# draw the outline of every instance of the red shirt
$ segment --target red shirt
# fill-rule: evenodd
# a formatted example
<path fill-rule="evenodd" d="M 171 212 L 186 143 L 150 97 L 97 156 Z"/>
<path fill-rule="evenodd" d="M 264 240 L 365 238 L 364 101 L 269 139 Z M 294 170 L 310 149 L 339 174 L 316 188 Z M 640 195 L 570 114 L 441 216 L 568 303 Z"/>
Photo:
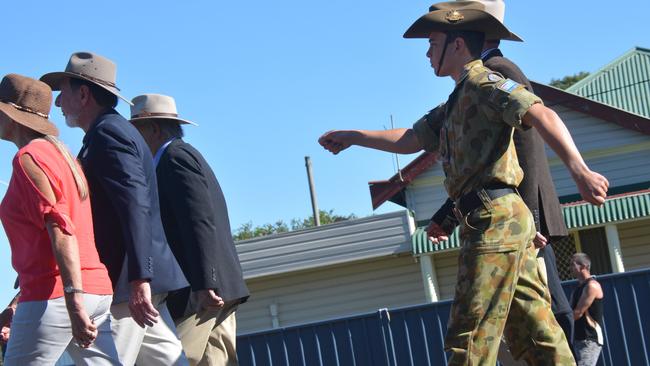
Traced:
<path fill-rule="evenodd" d="M 102 295 L 112 294 L 112 286 L 105 266 L 101 263 L 95 246 L 90 199 L 80 200 L 74 178 L 65 160 L 56 147 L 46 140 L 36 139 L 19 150 L 13 160 L 13 171 L 9 186 L 0 207 L 0 217 L 10 244 L 12 253 L 12 265 L 18 273 L 21 293 L 19 301 L 35 301 L 52 299 L 63 296 L 63 288 L 60 274 L 53 252 L 50 238 L 45 225 L 46 218 L 50 218 L 57 223 L 63 232 L 76 238 L 79 251 L 83 290 L 88 293 Z M 56 198 L 56 203 L 50 203 L 26 174 L 20 162 L 20 157 L 24 154 L 28 154 L 48 177 Z"/>

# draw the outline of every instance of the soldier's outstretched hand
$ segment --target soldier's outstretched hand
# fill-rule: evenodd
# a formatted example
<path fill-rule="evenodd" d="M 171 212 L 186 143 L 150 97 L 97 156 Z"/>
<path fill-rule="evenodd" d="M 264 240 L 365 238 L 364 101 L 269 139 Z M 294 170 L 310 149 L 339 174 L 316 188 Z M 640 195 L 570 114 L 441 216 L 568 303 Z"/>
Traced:
<path fill-rule="evenodd" d="M 351 146 L 351 142 L 350 142 L 352 133 L 351 131 L 337 130 L 333 130 L 327 132 L 320 137 L 318 141 L 324 148 L 334 154 L 338 154 L 339 152 L 344 150 Z"/>
<path fill-rule="evenodd" d="M 607 179 L 599 173 L 588 170 L 588 171 L 575 179 L 579 192 L 584 200 L 595 205 L 600 205 L 604 203 L 607 193 L 609 187 L 609 183 Z"/>

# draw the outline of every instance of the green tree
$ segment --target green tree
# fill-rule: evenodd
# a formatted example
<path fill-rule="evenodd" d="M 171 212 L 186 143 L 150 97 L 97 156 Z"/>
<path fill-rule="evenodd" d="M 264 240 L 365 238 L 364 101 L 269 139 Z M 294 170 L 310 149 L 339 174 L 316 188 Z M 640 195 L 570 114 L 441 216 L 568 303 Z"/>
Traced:
<path fill-rule="evenodd" d="M 253 226 L 252 222 L 245 223 L 235 230 L 233 237 L 235 241 L 244 240 L 274 234 L 282 233 L 290 231 L 306 229 L 315 226 L 313 217 L 312 216 L 302 219 L 292 219 L 289 226 L 282 220 L 275 221 L 275 224 L 266 224 L 258 226 Z M 352 214 L 345 216 L 334 214 L 334 210 L 325 211 L 320 209 L 320 219 L 321 225 L 329 224 L 356 218 L 356 215 Z"/>
<path fill-rule="evenodd" d="M 549 85 L 560 89 L 565 90 L 574 84 L 588 76 L 590 73 L 582 71 L 576 74 L 567 76 L 560 79 L 552 79 Z"/>
<path fill-rule="evenodd" d="M 334 210 L 325 211 L 321 209 L 319 212 L 320 224 L 324 225 L 357 218 L 356 215 L 352 214 L 345 216 L 338 215 L 334 214 Z M 307 218 L 301 219 L 292 219 L 291 224 L 291 230 L 298 230 L 310 228 L 315 226 L 314 219 L 312 215 Z"/>
<path fill-rule="evenodd" d="M 268 223 L 260 226 L 253 226 L 252 222 L 248 222 L 241 225 L 236 231 L 233 237 L 236 241 L 249 239 L 262 236 L 265 236 L 278 233 L 288 232 L 289 230 L 288 225 L 281 220 L 280 220 L 273 224 Z"/>

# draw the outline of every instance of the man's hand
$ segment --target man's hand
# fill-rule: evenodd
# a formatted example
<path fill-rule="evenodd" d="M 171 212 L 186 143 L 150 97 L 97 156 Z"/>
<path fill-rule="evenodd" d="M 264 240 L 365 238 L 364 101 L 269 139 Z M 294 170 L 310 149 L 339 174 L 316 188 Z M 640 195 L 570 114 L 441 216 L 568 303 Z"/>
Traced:
<path fill-rule="evenodd" d="M 539 232 L 537 232 L 535 237 L 533 240 L 534 246 L 539 249 L 543 248 L 547 245 L 548 241 L 546 237 L 545 237 Z"/>
<path fill-rule="evenodd" d="M 0 329 L 1 327 L 0 336 L 0 343 L 6 344 L 8 342 L 10 333 L 10 327 L 13 316 L 15 312 L 15 308 L 12 306 L 8 306 L 5 310 L 0 313 Z"/>
<path fill-rule="evenodd" d="M 88 316 L 82 304 L 82 300 L 80 294 L 66 294 L 66 297 L 70 296 L 74 296 L 74 299 L 66 299 L 66 305 L 67 303 L 69 317 L 71 321 L 71 325 L 73 337 L 82 348 L 88 348 L 95 340 L 98 334 L 97 328 L 92 320 Z"/>
<path fill-rule="evenodd" d="M 438 224 L 433 221 L 430 221 L 430 222 L 426 229 L 427 234 L 428 238 L 432 243 L 436 244 L 442 241 L 444 241 L 448 240 L 448 238 L 447 234 Z"/>
<path fill-rule="evenodd" d="M 604 203 L 609 186 L 608 180 L 600 174 L 587 169 L 585 172 L 574 177 L 580 194 L 584 200 L 595 205 L 600 205 Z"/>
<path fill-rule="evenodd" d="M 15 313 L 15 308 L 11 306 L 8 306 L 5 310 L 0 313 L 0 326 L 2 327 L 9 326 L 12 320 Z"/>
<path fill-rule="evenodd" d="M 325 149 L 333 153 L 333 154 L 337 154 L 351 146 L 352 144 L 351 140 L 353 132 L 352 131 L 336 130 L 331 131 L 327 132 L 320 137 L 318 141 Z"/>
<path fill-rule="evenodd" d="M 151 302 L 151 291 L 149 282 L 146 280 L 137 280 L 130 282 L 131 290 L 129 300 L 129 309 L 132 317 L 139 326 L 143 328 L 146 326 L 153 326 L 157 321 L 159 314 Z"/>
<path fill-rule="evenodd" d="M 5 344 L 9 341 L 10 333 L 10 328 L 7 326 L 3 326 L 0 331 L 0 343 Z"/>
<path fill-rule="evenodd" d="M 200 308 L 207 310 L 217 310 L 223 307 L 224 303 L 223 299 L 215 293 L 215 291 L 211 289 L 201 290 L 197 291 L 198 299 Z"/>

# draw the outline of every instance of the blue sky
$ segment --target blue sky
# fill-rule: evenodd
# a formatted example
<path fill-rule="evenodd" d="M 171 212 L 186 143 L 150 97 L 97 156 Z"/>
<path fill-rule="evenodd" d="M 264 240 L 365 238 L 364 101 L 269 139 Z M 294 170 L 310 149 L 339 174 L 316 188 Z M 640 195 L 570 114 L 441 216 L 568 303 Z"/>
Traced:
<path fill-rule="evenodd" d="M 367 181 L 388 179 L 396 171 L 390 154 L 354 148 L 335 157 L 321 149 L 316 140 L 325 130 L 343 128 L 381 129 L 389 126 L 391 113 L 396 127 L 408 127 L 422 114 L 445 99 L 452 89 L 451 79 L 436 79 L 425 58 L 427 40 L 406 40 L 401 37 L 406 28 L 430 6 L 429 1 L 331 1 L 323 2 L 278 0 L 273 2 L 169 1 L 53 2 L 10 1 L 3 7 L 5 31 L 0 70 L 35 77 L 64 68 L 72 51 L 92 51 L 113 59 L 118 65 L 117 83 L 126 97 L 152 92 L 175 96 L 181 116 L 196 122 L 201 126 L 186 128 L 186 139 L 202 151 L 217 175 L 227 199 L 233 229 L 251 220 L 255 225 L 310 216 L 311 210 L 304 161 L 306 154 L 312 157 L 318 200 L 322 209 L 334 209 L 337 214 L 373 215 Z M 519 64 L 532 80 L 543 82 L 581 71 L 594 71 L 635 46 L 650 47 L 650 33 L 647 26 L 650 3 L 646 0 L 631 0 L 613 7 L 606 1 L 506 1 L 506 24 L 527 41 L 523 43 L 503 42 L 502 51 Z M 10 299 L 15 272 L 11 269 L 8 242 L 0 229 L 0 307 Z M 59 108 L 52 108 L 51 117 L 61 127 L 63 139 L 75 154 L 81 145 L 82 131 L 65 128 Z M 11 160 L 16 150 L 12 144 L 0 140 L 0 181 L 10 180 Z M 373 213 L 381 213 L 401 209 L 389 202 Z M 400 158 L 401 167 L 408 163 L 415 155 Z M 119 111 L 128 116 L 126 105 L 120 103 Z M 0 197 L 7 188 L 0 182 Z"/>

